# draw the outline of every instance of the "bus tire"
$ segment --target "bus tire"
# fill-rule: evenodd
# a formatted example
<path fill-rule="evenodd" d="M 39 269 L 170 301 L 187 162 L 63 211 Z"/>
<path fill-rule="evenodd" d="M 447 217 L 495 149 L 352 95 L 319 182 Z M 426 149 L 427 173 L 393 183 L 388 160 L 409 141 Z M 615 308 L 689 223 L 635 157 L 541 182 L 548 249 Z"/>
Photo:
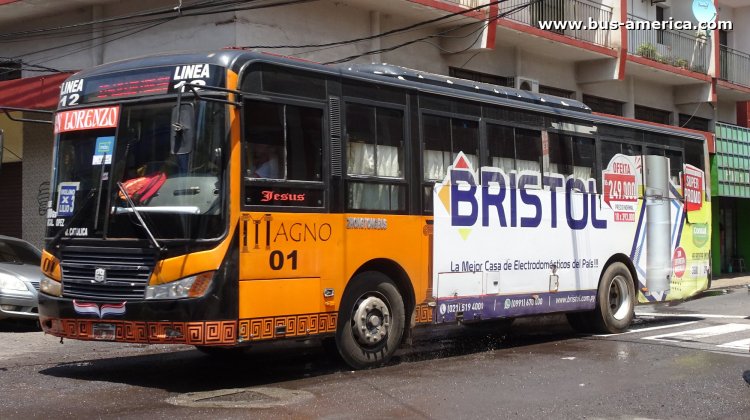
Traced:
<path fill-rule="evenodd" d="M 629 269 L 622 263 L 616 262 L 607 267 L 603 274 L 598 288 L 596 308 L 593 313 L 593 326 L 596 331 L 602 333 L 620 333 L 625 331 L 630 325 L 634 317 L 635 291 L 633 279 Z"/>
<path fill-rule="evenodd" d="M 336 342 L 340 355 L 347 364 L 355 369 L 367 369 L 383 365 L 393 356 L 402 339 L 405 323 L 405 312 L 403 299 L 394 283 L 385 275 L 379 272 L 370 271 L 359 274 L 352 279 L 351 287 L 342 299 L 336 335 Z"/>

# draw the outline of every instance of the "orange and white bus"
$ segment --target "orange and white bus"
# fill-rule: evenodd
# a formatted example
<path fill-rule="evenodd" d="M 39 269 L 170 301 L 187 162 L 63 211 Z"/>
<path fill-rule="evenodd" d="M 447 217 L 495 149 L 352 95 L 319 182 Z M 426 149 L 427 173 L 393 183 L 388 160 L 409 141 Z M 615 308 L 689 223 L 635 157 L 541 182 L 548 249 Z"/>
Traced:
<path fill-rule="evenodd" d="M 41 323 L 46 333 L 70 339 L 189 344 L 205 350 L 240 347 L 264 340 L 319 338 L 334 343 L 347 364 L 362 369 L 386 363 L 415 326 L 479 322 L 564 311 L 576 329 L 615 332 L 628 328 L 636 303 L 683 299 L 706 289 L 709 281 L 710 209 L 706 139 L 703 133 L 597 115 L 580 102 L 385 65 L 331 67 L 242 49 L 213 52 L 145 57 L 105 65 L 73 75 L 62 85 L 55 125 L 55 147 L 39 308 Z"/>

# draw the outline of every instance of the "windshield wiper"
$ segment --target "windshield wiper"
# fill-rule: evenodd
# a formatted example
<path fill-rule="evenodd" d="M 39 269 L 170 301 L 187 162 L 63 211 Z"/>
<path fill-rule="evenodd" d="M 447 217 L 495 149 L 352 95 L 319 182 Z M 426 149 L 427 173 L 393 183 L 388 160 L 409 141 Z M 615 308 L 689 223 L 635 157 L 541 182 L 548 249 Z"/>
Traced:
<path fill-rule="evenodd" d="M 125 198 L 126 202 L 133 212 L 139 221 L 141 226 L 146 233 L 149 239 L 152 243 L 159 251 L 163 251 L 163 249 L 145 222 L 143 218 L 130 197 L 130 196 L 126 191 L 122 183 L 118 181 L 116 184 L 121 192 Z"/>

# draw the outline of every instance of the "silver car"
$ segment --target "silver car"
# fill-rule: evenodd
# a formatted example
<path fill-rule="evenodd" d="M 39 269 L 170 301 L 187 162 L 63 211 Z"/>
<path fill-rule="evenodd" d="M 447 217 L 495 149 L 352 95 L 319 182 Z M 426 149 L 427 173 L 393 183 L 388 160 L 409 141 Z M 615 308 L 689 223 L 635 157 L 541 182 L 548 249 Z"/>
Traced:
<path fill-rule="evenodd" d="M 39 287 L 39 282 L 42 276 L 40 265 L 41 254 L 39 250 L 27 242 L 16 238 L 0 235 L 0 320 L 12 318 L 19 319 L 36 319 L 38 315 L 37 295 Z"/>

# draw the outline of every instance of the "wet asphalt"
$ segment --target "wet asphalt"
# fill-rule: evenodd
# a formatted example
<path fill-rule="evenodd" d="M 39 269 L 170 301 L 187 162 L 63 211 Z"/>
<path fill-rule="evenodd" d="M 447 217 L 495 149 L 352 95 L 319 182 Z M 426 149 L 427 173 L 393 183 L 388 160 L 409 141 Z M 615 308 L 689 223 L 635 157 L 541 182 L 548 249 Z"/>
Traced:
<path fill-rule="evenodd" d="M 534 418 L 552 416 L 559 418 L 748 419 L 750 410 L 750 354 L 747 349 L 718 347 L 723 341 L 741 342 L 750 338 L 750 295 L 743 285 L 710 290 L 701 298 L 679 304 L 640 307 L 631 333 L 609 336 L 576 335 L 561 316 L 517 320 L 509 331 L 461 326 L 418 330 L 410 347 L 402 349 L 388 367 L 365 371 L 350 371 L 337 358 L 327 355 L 315 341 L 274 344 L 254 347 L 248 354 L 231 357 L 209 357 L 188 346 L 161 346 L 65 341 L 39 333 L 32 325 L 0 324 L 0 419 L 53 418 L 332 418 Z M 657 335 L 697 329 L 719 329 L 728 327 L 738 331 L 714 337 L 653 339 Z M 173 405 L 174 399 L 181 399 L 183 405 Z M 189 399 L 197 406 L 184 406 Z"/>

